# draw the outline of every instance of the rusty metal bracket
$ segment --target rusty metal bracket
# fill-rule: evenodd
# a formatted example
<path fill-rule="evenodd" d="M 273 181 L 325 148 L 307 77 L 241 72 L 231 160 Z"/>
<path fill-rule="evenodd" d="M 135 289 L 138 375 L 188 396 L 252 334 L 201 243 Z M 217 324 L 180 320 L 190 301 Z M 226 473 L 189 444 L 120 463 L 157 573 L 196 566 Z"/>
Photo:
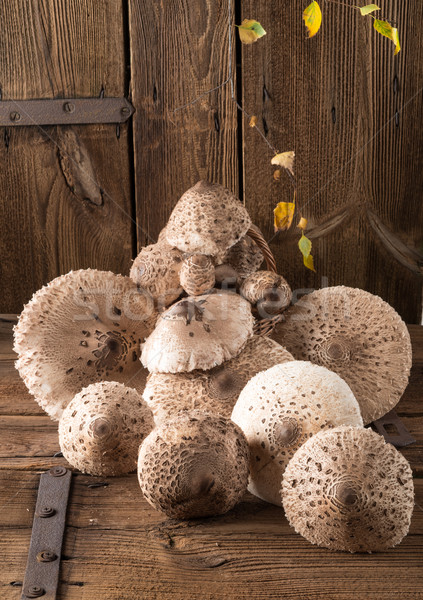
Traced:
<path fill-rule="evenodd" d="M 390 443 L 396 447 L 404 447 L 416 442 L 416 441 L 409 432 L 398 416 L 395 411 L 392 410 L 381 418 L 374 421 L 373 425 L 378 432 L 380 434 L 384 437 L 386 442 Z"/>
<path fill-rule="evenodd" d="M 0 126 L 6 126 L 11 127 L 16 126 L 57 125 L 122 123 L 128 120 L 136 110 L 126 98 L 101 98 L 69 99 L 12 100 L 0 101 Z"/>
<path fill-rule="evenodd" d="M 72 472 L 58 465 L 41 475 L 36 505 L 31 538 L 21 600 L 40 597 L 44 600 L 55 600 L 58 585 L 61 550 L 66 517 L 66 512 Z"/>

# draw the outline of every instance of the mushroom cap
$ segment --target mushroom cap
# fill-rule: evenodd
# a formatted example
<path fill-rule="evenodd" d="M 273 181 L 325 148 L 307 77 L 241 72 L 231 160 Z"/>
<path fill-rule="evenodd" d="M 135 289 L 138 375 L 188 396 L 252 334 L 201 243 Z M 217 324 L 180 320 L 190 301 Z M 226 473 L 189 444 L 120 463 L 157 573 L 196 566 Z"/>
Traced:
<path fill-rule="evenodd" d="M 138 285 L 149 291 L 153 298 L 158 301 L 159 306 L 167 306 L 176 300 L 182 294 L 182 289 L 179 278 L 183 258 L 183 254 L 178 249 L 171 246 L 165 241 L 162 241 L 142 248 L 140 252 L 133 262 L 130 272 L 130 278 Z"/>
<path fill-rule="evenodd" d="M 141 359 L 144 366 L 151 372 L 187 372 L 197 369 L 206 370 L 234 357 L 239 353 L 252 333 L 254 321 L 249 303 L 238 295 L 230 293 L 215 293 L 207 295 L 186 298 L 176 303 L 159 316 L 156 327 L 143 346 Z"/>
<path fill-rule="evenodd" d="M 263 262 L 264 257 L 259 247 L 253 239 L 250 236 L 246 235 L 226 251 L 221 260 L 222 264 L 228 264 L 238 273 L 241 278 L 245 278 L 258 270 Z"/>
<path fill-rule="evenodd" d="M 66 407 L 59 422 L 59 436 L 60 446 L 65 458 L 73 467 L 91 475 L 110 476 L 120 475 L 136 470 L 138 450 L 141 443 L 154 427 L 154 420 L 151 410 L 136 391 L 116 382 L 99 382 L 88 386 L 76 395 Z"/>
<path fill-rule="evenodd" d="M 271 271 L 261 270 L 253 273 L 243 281 L 240 290 L 241 295 L 253 304 L 257 304 L 261 317 L 267 317 L 282 312 L 290 303 L 292 299 L 292 292 L 290 287 L 286 280 L 280 275 Z"/>
<path fill-rule="evenodd" d="M 215 283 L 215 268 L 213 262 L 210 257 L 203 254 L 194 254 L 185 258 L 180 269 L 180 283 L 187 294 L 191 296 L 204 294 L 212 289 Z"/>
<path fill-rule="evenodd" d="M 351 427 L 338 427 L 317 434 L 305 443 L 292 458 L 283 476 L 282 491 L 283 505 L 288 520 L 295 530 L 312 543 L 332 549 L 354 552 L 369 552 L 383 550 L 397 545 L 408 532 L 414 504 L 412 471 L 408 462 L 391 444 L 385 443 L 384 439 L 370 429 Z"/>
<path fill-rule="evenodd" d="M 362 290 L 341 286 L 321 289 L 303 297 L 284 313 L 285 321 L 278 326 L 277 330 L 283 343 L 295 358 L 312 362 L 324 366 L 337 373 L 348 383 L 360 405 L 364 425 L 383 416 L 397 404 L 407 385 L 412 361 L 411 343 L 409 333 L 405 324 L 393 308 L 379 297 Z"/>
<path fill-rule="evenodd" d="M 234 358 L 208 371 L 200 371 L 196 370 L 189 373 L 153 373 L 149 375 L 143 397 L 152 410 L 157 424 L 164 422 L 180 413 L 187 412 L 198 409 L 206 413 L 229 418 L 240 393 L 248 381 L 257 373 L 270 367 L 287 361 L 294 360 L 291 354 L 277 342 L 266 337 L 254 336 L 249 339 L 241 352 Z"/>
<path fill-rule="evenodd" d="M 155 508 L 172 518 L 185 519 L 223 514 L 228 511 L 239 501 L 246 491 L 248 479 L 248 445 L 240 429 L 228 419 L 206 415 L 199 411 L 194 411 L 189 414 L 183 414 L 154 429 L 141 445 L 138 463 L 138 476 L 141 489 L 147 501 Z"/>
<path fill-rule="evenodd" d="M 198 252 L 212 256 L 219 255 L 237 242 L 240 238 L 246 234 L 251 224 L 251 220 L 245 208 L 232 192 L 219 184 L 214 184 L 204 181 L 200 181 L 183 194 L 170 216 L 166 229 L 166 236 L 169 243 L 185 252 Z"/>
<path fill-rule="evenodd" d="M 16 366 L 24 382 L 39 404 L 52 418 L 59 419 L 65 407 L 78 392 L 89 384 L 104 380 L 125 382 L 139 370 L 140 344 L 152 330 L 157 316 L 151 296 L 145 291 L 138 288 L 129 278 L 111 273 L 88 269 L 71 272 L 55 279 L 37 292 L 24 308 L 14 332 L 15 350 L 18 354 Z"/>
<path fill-rule="evenodd" d="M 362 426 L 362 421 L 359 406 L 349 387 L 339 376 L 325 368 L 303 361 L 291 361 L 271 368 L 258 374 L 249 381 L 241 393 L 232 413 L 232 420 L 240 426 L 246 436 L 251 451 L 249 491 L 260 498 L 277 505 L 281 506 L 280 488 L 283 473 L 289 461 L 301 445 L 309 438 L 321 430 L 344 424 Z"/>

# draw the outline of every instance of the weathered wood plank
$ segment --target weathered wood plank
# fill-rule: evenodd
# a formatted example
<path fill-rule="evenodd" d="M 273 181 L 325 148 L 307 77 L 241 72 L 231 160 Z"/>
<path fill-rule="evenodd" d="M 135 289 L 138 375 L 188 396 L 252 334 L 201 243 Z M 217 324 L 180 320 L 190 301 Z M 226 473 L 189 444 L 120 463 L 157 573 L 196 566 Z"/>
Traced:
<path fill-rule="evenodd" d="M 0 306 L 3 312 L 18 312 L 36 290 L 56 276 L 72 269 L 89 267 L 124 272 L 129 271 L 133 241 L 131 214 L 127 125 L 121 126 L 118 140 L 115 125 L 95 125 L 67 128 L 41 127 L 6 128 L 2 133 L 0 191 L 2 198 L 0 205 L 1 251 L 0 277 L 1 281 Z M 3 99 L 16 99 L 18 112 L 19 99 L 65 97 L 97 97 L 102 89 L 109 96 L 125 95 L 125 59 L 122 4 L 113 2 L 98 3 L 93 0 L 84 0 L 36 2 L 1 0 L 2 26 L 0 52 L 1 90 Z"/>
<path fill-rule="evenodd" d="M 228 75 L 228 4 L 226 0 L 198 0 L 195 4 L 185 1 L 151 2 L 144 0 L 130 0 L 131 78 L 132 99 L 136 110 L 133 121 L 135 160 L 135 189 L 139 247 L 157 240 L 158 233 L 165 224 L 174 205 L 184 191 L 201 179 L 220 183 L 238 193 L 237 123 L 236 108 L 230 97 L 230 86 L 204 97 L 194 105 L 175 113 L 174 109 L 184 105 L 225 80 Z"/>
<path fill-rule="evenodd" d="M 379 295 L 396 308 L 406 322 L 420 323 L 422 291 L 421 277 L 423 205 L 417 201 L 423 182 L 420 160 L 423 132 L 415 127 L 422 109 L 423 48 L 419 41 L 418 26 L 423 16 L 423 5 L 416 0 L 393 0 L 384 16 L 397 21 L 403 50 L 394 58 L 392 45 L 372 30 L 372 21 L 347 7 L 328 3 L 324 5 L 323 28 L 314 38 L 308 40 L 302 19 L 303 6 L 294 0 L 282 3 L 248 0 L 242 3 L 241 18 L 253 16 L 267 29 L 267 36 L 258 43 L 242 47 L 242 82 L 244 107 L 258 118 L 258 126 L 266 131 L 270 142 L 280 151 L 295 150 L 299 210 L 308 219 L 317 275 L 305 269 L 297 245 L 298 229 L 273 237 L 273 209 L 279 201 L 292 200 L 292 188 L 286 174 L 279 183 L 272 180 L 271 152 L 245 120 L 243 128 L 244 192 L 246 205 L 256 223 L 269 239 L 280 271 L 295 290 L 341 284 L 364 289 Z"/>

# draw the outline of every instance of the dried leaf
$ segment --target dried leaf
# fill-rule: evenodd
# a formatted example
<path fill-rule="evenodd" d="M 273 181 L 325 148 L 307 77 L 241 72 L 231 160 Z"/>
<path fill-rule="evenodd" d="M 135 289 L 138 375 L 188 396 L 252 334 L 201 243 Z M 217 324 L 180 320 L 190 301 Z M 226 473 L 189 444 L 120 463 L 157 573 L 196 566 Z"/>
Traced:
<path fill-rule="evenodd" d="M 359 8 L 360 9 L 361 15 L 365 16 L 380 9 L 381 8 L 374 4 L 370 4 Z"/>
<path fill-rule="evenodd" d="M 255 127 L 257 123 L 257 116 L 253 115 L 250 119 L 249 124 L 250 127 Z"/>
<path fill-rule="evenodd" d="M 259 22 L 251 19 L 244 19 L 241 24 L 238 28 L 240 39 L 242 43 L 247 44 L 251 44 L 255 42 L 260 38 L 267 34 L 266 32 Z"/>
<path fill-rule="evenodd" d="M 306 218 L 302 217 L 301 217 L 297 227 L 303 230 L 305 230 L 308 222 Z"/>
<path fill-rule="evenodd" d="M 316 34 L 320 28 L 322 20 L 322 16 L 321 11 L 319 4 L 314 0 L 303 12 L 303 18 L 305 25 L 308 29 L 310 38 Z"/>
<path fill-rule="evenodd" d="M 401 48 L 399 41 L 398 30 L 392 27 L 388 22 L 375 19 L 374 22 L 374 28 L 382 35 L 386 37 L 391 40 L 395 45 L 395 50 L 394 55 L 398 54 Z"/>
<path fill-rule="evenodd" d="M 278 169 L 276 169 L 273 173 L 273 177 L 275 181 L 279 181 L 281 177 L 281 171 Z"/>
<path fill-rule="evenodd" d="M 295 151 L 287 151 L 287 152 L 276 154 L 271 160 L 271 165 L 277 165 L 284 168 L 290 172 L 293 177 L 294 175 L 293 166 L 295 155 Z"/>
<path fill-rule="evenodd" d="M 312 255 L 311 254 L 306 257 L 303 256 L 303 262 L 306 267 L 311 270 L 315 272 L 316 272 L 315 268 L 314 267 L 314 263 Z"/>
<path fill-rule="evenodd" d="M 308 257 L 310 255 L 312 244 L 310 240 L 302 233 L 302 235 L 298 243 L 299 248 L 304 257 Z"/>
<path fill-rule="evenodd" d="M 274 224 L 275 232 L 278 231 L 288 230 L 291 226 L 295 210 L 295 202 L 279 202 L 274 211 Z"/>

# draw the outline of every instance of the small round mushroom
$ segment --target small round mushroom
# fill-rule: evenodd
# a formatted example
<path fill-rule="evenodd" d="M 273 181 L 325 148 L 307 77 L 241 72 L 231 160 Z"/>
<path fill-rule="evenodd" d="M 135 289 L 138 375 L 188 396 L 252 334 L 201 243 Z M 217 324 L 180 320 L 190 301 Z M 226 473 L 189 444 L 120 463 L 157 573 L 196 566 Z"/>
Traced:
<path fill-rule="evenodd" d="M 240 426 L 246 436 L 251 450 L 249 491 L 260 498 L 277 505 L 281 506 L 280 487 L 283 473 L 289 461 L 297 450 L 307 439 L 321 430 L 344 424 L 362 426 L 362 421 L 359 406 L 347 384 L 337 375 L 326 369 L 308 362 L 292 361 L 271 368 L 258 374 L 249 381 L 241 393 L 232 413 L 232 420 Z"/>
<path fill-rule="evenodd" d="M 228 264 L 238 273 L 241 278 L 245 278 L 258 270 L 263 263 L 264 257 L 260 249 L 254 240 L 250 236 L 246 235 L 244 237 L 226 251 L 222 259 L 222 264 Z"/>
<path fill-rule="evenodd" d="M 189 296 L 196 296 L 204 294 L 212 289 L 215 283 L 215 268 L 211 258 L 203 254 L 194 254 L 184 259 L 180 271 L 180 282 L 182 287 Z"/>
<path fill-rule="evenodd" d="M 168 243 L 184 252 L 192 253 L 196 252 L 205 254 L 214 257 L 223 253 L 241 239 L 247 232 L 251 225 L 251 220 L 243 204 L 235 197 L 231 191 L 218 184 L 214 184 L 204 181 L 200 181 L 182 195 L 170 216 L 166 229 L 166 235 Z"/>
<path fill-rule="evenodd" d="M 89 384 L 104 380 L 125 382 L 139 371 L 140 345 L 153 329 L 157 316 L 153 300 L 148 292 L 138 288 L 130 278 L 115 274 L 88 269 L 71 272 L 55 279 L 36 293 L 21 314 L 14 333 L 15 350 L 18 354 L 16 366 L 24 382 L 39 404 L 52 418 L 59 419 L 65 407 L 78 392 Z"/>
<path fill-rule="evenodd" d="M 154 429 L 141 445 L 138 463 L 138 476 L 141 489 L 147 501 L 155 508 L 172 518 L 185 519 L 223 514 L 228 511 L 239 501 L 246 491 L 248 478 L 248 445 L 240 429 L 228 419 L 220 418 L 194 411 L 189 414 L 180 416 Z"/>
<path fill-rule="evenodd" d="M 389 412 L 398 402 L 407 386 L 412 360 L 411 342 L 407 327 L 395 310 L 380 298 L 363 290 L 340 286 L 321 289 L 303 297 L 284 313 L 285 321 L 278 326 L 278 331 L 284 344 L 297 359 L 306 360 L 324 366 L 340 375 L 350 386 L 359 403 L 365 425 Z"/>
<path fill-rule="evenodd" d="M 160 308 L 168 306 L 180 296 L 182 292 L 182 288 L 179 280 L 183 257 L 183 254 L 178 249 L 171 246 L 163 239 L 160 242 L 144 247 L 135 259 L 130 270 L 130 278 L 138 285 L 149 291 L 152 296 L 157 302 Z"/>
<path fill-rule="evenodd" d="M 254 321 L 249 303 L 238 295 L 231 293 L 216 293 L 202 296 L 188 297 L 176 303 L 159 316 L 156 327 L 143 346 L 141 359 L 144 366 L 151 372 L 187 372 L 197 369 L 207 370 L 237 355 L 253 332 Z"/>
<path fill-rule="evenodd" d="M 246 384 L 254 375 L 271 367 L 295 359 L 282 346 L 273 340 L 266 337 L 254 336 L 249 339 L 241 352 L 234 358 L 208 371 L 200 371 L 196 370 L 189 373 L 153 373 L 149 375 L 143 397 L 152 410 L 157 424 L 165 422 L 183 412 L 187 412 L 198 409 L 206 413 L 229 418 L 240 393 Z"/>
<path fill-rule="evenodd" d="M 412 473 L 409 463 L 391 444 L 385 443 L 384 439 L 370 429 L 351 427 L 339 427 L 316 434 L 305 443 L 292 458 L 283 476 L 282 493 L 283 505 L 288 520 L 295 530 L 312 543 L 332 549 L 353 552 L 369 552 L 385 550 L 398 544 L 408 532 L 414 505 L 414 497 Z"/>
<path fill-rule="evenodd" d="M 74 467 L 85 473 L 102 476 L 116 476 L 136 470 L 138 450 L 141 443 L 154 427 L 154 422 L 152 412 L 136 391 L 116 382 L 98 382 L 85 388 L 73 398 L 64 411 L 59 423 L 59 439 L 62 452 L 67 461 Z"/>
<path fill-rule="evenodd" d="M 241 295 L 254 305 L 256 304 L 260 317 L 264 318 L 281 313 L 290 304 L 292 297 L 292 292 L 290 286 L 282 276 L 270 271 L 262 271 L 264 270 L 253 273 L 243 281 L 240 290 Z"/>

